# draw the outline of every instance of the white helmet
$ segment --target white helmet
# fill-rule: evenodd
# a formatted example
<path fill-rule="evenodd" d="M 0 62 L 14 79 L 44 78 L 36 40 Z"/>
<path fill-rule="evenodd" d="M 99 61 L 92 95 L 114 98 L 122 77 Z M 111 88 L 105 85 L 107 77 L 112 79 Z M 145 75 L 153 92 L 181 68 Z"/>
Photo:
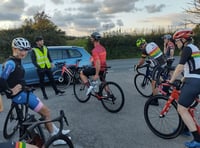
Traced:
<path fill-rule="evenodd" d="M 16 48 L 20 50 L 30 50 L 31 48 L 29 41 L 27 39 L 20 37 L 13 39 L 12 43 L 12 47 L 15 48 Z"/>

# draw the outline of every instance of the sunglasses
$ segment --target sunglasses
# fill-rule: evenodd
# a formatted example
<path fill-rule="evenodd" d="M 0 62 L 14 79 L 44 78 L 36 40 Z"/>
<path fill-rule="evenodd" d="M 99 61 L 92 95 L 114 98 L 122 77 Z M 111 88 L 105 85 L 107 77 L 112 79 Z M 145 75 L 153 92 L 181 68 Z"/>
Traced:
<path fill-rule="evenodd" d="M 182 39 L 177 39 L 176 38 L 175 43 L 181 40 Z"/>

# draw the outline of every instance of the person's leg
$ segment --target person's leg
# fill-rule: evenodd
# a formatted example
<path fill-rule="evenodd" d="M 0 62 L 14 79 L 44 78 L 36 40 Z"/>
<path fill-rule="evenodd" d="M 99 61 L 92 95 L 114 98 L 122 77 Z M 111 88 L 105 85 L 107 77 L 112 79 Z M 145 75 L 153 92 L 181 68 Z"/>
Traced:
<path fill-rule="evenodd" d="M 199 134 L 196 126 L 194 120 L 188 110 L 188 109 L 195 99 L 196 97 L 200 92 L 199 87 L 200 83 L 200 79 L 190 78 L 186 78 L 184 83 L 181 89 L 181 93 L 178 102 L 178 107 L 177 109 L 183 121 L 192 134 L 194 139 L 193 140 L 192 142 L 186 142 L 185 145 L 189 147 L 194 147 L 199 146 L 200 148 L 200 134 Z M 191 87 L 192 86 L 194 87 Z"/>
<path fill-rule="evenodd" d="M 87 86 L 89 87 L 89 86 L 88 77 L 94 75 L 95 75 L 96 70 L 94 69 L 96 68 L 90 67 L 87 68 L 80 72 L 80 77 L 84 84 L 88 84 Z"/>
<path fill-rule="evenodd" d="M 45 89 L 44 79 L 45 75 L 45 71 L 43 70 L 39 70 L 38 68 L 37 72 L 39 79 L 40 83 L 40 87 L 42 91 L 44 99 L 48 99 Z"/>
<path fill-rule="evenodd" d="M 46 74 L 50 82 L 52 87 L 54 90 L 56 95 L 60 93 L 61 94 L 62 94 L 66 91 L 62 91 L 57 88 L 55 81 L 53 77 L 53 75 L 51 69 L 47 69 L 46 72 Z"/>
<path fill-rule="evenodd" d="M 43 104 L 39 98 L 32 93 L 30 93 L 29 98 L 29 107 L 33 110 L 41 115 L 41 116 L 45 118 L 45 120 L 51 120 L 50 111 L 48 107 Z M 45 125 L 50 134 L 53 135 L 57 133 L 59 129 L 53 124 L 50 122 Z M 71 131 L 69 130 L 63 130 L 63 133 L 67 134 Z"/>

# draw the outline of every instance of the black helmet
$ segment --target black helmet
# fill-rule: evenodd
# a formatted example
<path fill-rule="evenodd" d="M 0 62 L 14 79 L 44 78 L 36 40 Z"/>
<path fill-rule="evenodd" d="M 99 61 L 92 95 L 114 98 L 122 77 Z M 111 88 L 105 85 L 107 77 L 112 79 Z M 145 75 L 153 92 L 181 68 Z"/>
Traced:
<path fill-rule="evenodd" d="M 43 37 L 42 36 L 38 36 L 35 38 L 35 42 L 37 42 L 43 40 Z"/>
<path fill-rule="evenodd" d="M 100 40 L 101 38 L 101 37 L 100 33 L 96 32 L 93 32 L 91 35 L 91 37 L 95 39 L 96 40 Z"/>

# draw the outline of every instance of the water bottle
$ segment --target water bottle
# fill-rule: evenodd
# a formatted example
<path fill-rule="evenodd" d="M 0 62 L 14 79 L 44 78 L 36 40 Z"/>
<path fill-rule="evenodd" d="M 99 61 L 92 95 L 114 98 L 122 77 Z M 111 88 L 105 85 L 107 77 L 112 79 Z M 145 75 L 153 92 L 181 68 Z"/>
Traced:
<path fill-rule="evenodd" d="M 92 83 L 93 88 L 94 92 L 98 92 L 98 80 L 93 80 Z"/>

